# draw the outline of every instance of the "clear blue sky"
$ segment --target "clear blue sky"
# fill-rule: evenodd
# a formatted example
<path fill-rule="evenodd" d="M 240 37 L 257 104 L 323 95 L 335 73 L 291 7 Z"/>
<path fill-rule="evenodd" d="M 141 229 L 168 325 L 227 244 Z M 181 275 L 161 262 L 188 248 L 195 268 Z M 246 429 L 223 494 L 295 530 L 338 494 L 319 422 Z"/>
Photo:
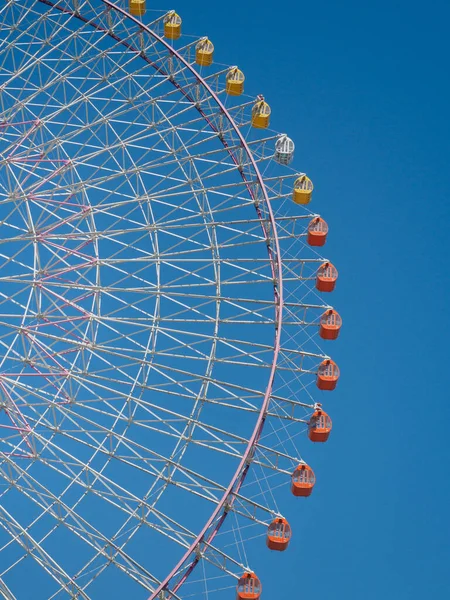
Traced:
<path fill-rule="evenodd" d="M 193 3 L 189 0 L 179 0 L 174 8 L 183 15 L 185 32 L 211 36 L 216 46 L 217 61 L 239 65 L 247 75 L 246 93 L 264 93 L 273 110 L 272 127 L 289 133 L 297 143 L 296 166 L 311 175 L 316 187 L 313 210 L 323 213 L 331 229 L 326 253 L 341 270 L 334 301 L 345 321 L 341 339 L 333 349 L 343 373 L 338 389 L 328 404 L 333 416 L 334 431 L 329 443 L 317 451 L 321 476 L 306 514 L 298 504 L 298 515 L 287 514 L 298 531 L 288 552 L 270 559 L 283 580 L 277 584 L 266 572 L 264 598 L 311 598 L 337 600 L 414 599 L 450 597 L 450 534 L 449 519 L 450 497 L 448 430 L 450 415 L 448 385 L 449 308 L 445 305 L 449 292 L 449 136 L 448 26 L 450 9 L 446 2 L 322 2 L 234 0 Z"/>

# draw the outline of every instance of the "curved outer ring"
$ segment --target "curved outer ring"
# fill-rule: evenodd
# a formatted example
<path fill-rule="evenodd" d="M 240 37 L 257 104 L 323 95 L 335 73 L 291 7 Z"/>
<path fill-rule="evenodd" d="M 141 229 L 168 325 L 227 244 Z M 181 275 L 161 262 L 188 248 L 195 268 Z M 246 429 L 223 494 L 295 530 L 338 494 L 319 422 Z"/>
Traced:
<path fill-rule="evenodd" d="M 201 75 L 166 41 L 139 20 L 109 0 L 100 0 L 105 5 L 128 18 L 161 44 L 187 68 L 205 88 L 232 126 L 248 156 L 264 198 L 268 212 L 276 254 L 275 258 L 263 220 L 263 216 L 258 206 L 256 208 L 263 230 L 267 237 L 269 258 L 274 279 L 275 319 L 275 335 L 273 360 L 263 402 L 251 437 L 240 463 L 223 496 L 196 538 L 180 560 L 152 594 L 148 600 L 154 600 L 161 592 L 166 591 L 171 596 L 171 592 L 176 593 L 200 560 L 197 550 L 202 543 L 211 543 L 224 521 L 237 493 L 245 480 L 254 451 L 262 432 L 270 400 L 280 348 L 283 301 L 283 287 L 281 255 L 276 223 L 264 181 L 247 143 L 229 112 L 216 94 Z M 37 0 L 42 3 L 72 15 L 99 30 L 104 29 L 94 22 L 83 17 L 80 13 L 60 6 L 52 0 Z M 144 53 L 111 32 L 105 30 L 111 37 L 128 48 L 137 52 L 160 73 L 165 74 L 163 70 L 147 58 Z M 169 583 L 180 571 L 193 554 L 194 556 L 190 565 L 170 591 L 168 588 Z M 178 82 L 172 81 L 173 85 L 190 101 L 195 102 Z M 253 200 L 254 195 L 244 173 L 240 173 Z M 197 108 L 213 130 L 217 130 L 199 106 Z M 223 146 L 228 150 L 233 161 L 238 164 L 236 158 L 228 148 L 226 141 L 222 139 Z M 210 533 L 206 535 L 221 511 L 221 515 Z"/>

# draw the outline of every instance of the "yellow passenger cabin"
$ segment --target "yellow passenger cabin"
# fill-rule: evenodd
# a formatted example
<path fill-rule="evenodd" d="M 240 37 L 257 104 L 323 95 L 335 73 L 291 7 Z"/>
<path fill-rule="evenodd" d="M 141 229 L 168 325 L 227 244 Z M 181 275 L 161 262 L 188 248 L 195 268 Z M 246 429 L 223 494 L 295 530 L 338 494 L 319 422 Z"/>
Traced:
<path fill-rule="evenodd" d="M 304 173 L 295 180 L 294 184 L 293 195 L 293 199 L 296 204 L 305 205 L 310 202 L 313 190 L 313 183 Z"/>
<path fill-rule="evenodd" d="M 233 96 L 238 96 L 242 94 L 244 90 L 244 85 L 245 77 L 242 71 L 236 67 L 232 67 L 228 72 L 226 78 L 226 94 Z"/>
<path fill-rule="evenodd" d="M 196 46 L 196 63 L 201 66 L 209 66 L 213 63 L 214 45 L 208 38 L 204 38 L 198 42 Z"/>
<path fill-rule="evenodd" d="M 252 109 L 252 125 L 254 128 L 265 129 L 269 126 L 271 110 L 269 105 L 262 99 L 259 99 L 255 104 Z"/>
<path fill-rule="evenodd" d="M 180 16 L 174 11 L 170 11 L 164 18 L 164 36 L 169 39 L 176 40 L 180 38 L 181 34 L 181 30 L 182 20 Z"/>
<path fill-rule="evenodd" d="M 145 14 L 146 8 L 146 0 L 129 0 L 129 11 L 131 15 L 136 16 L 142 16 Z"/>

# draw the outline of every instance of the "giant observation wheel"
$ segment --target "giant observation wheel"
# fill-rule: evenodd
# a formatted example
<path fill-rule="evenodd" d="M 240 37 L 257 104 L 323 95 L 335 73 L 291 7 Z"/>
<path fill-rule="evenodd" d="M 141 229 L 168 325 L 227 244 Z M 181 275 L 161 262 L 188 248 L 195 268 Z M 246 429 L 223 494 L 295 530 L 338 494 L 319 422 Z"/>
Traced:
<path fill-rule="evenodd" d="M 342 320 L 325 299 L 337 281 L 337 269 L 320 252 L 328 231 L 325 221 L 308 209 L 313 187 L 308 176 L 292 168 L 294 145 L 289 137 L 269 130 L 270 107 L 262 96 L 245 96 L 242 70 L 217 63 L 212 41 L 181 34 L 181 18 L 174 12 L 153 11 L 143 0 L 113 3 L 106 0 L 5 0 L 0 10 L 0 594 L 7 600 L 29 598 L 220 598 L 259 599 L 263 577 L 251 569 L 259 551 L 285 551 L 293 533 L 282 508 L 287 495 L 309 497 L 316 479 L 300 449 L 313 461 L 313 442 L 327 441 L 332 423 L 322 407 L 322 394 L 335 388 L 340 370 L 317 342 L 337 338 Z"/>

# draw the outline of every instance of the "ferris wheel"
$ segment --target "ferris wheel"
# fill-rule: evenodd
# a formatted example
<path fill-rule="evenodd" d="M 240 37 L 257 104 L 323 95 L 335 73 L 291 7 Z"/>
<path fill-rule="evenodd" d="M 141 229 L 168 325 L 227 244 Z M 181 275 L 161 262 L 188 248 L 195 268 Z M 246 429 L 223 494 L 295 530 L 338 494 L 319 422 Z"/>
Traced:
<path fill-rule="evenodd" d="M 343 321 L 327 300 L 337 281 L 337 269 L 321 252 L 328 230 L 326 222 L 309 208 L 314 186 L 306 174 L 293 168 L 294 142 L 286 135 L 270 131 L 271 107 L 262 95 L 245 96 L 243 70 L 217 62 L 220 52 L 209 38 L 186 36 L 178 13 L 152 10 L 146 0 L 5 0 L 0 10 L 0 595 L 7 600 L 118 597 L 150 599 L 211 598 L 260 599 L 264 576 L 253 566 L 260 552 L 285 551 L 295 533 L 283 508 L 288 497 L 309 497 L 315 484 L 313 442 L 327 441 L 332 421 L 321 405 L 339 379 L 339 368 L 318 342 L 337 339 Z"/>

